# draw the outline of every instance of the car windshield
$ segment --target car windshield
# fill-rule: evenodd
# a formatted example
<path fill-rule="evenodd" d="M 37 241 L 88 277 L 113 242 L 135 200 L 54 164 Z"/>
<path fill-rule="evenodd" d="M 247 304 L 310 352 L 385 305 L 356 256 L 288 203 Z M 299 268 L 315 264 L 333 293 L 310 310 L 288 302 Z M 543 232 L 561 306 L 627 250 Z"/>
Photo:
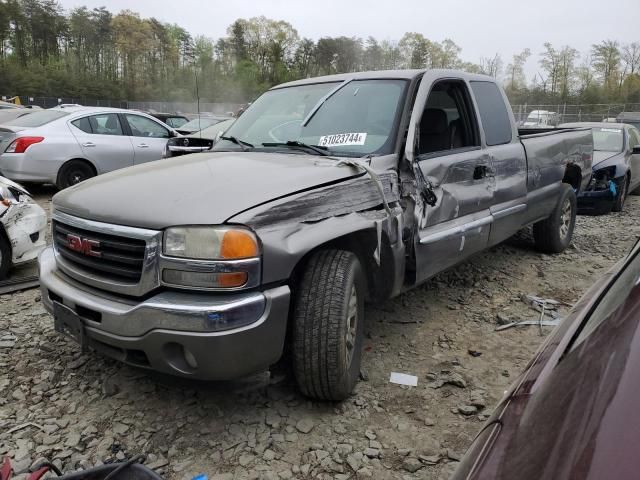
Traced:
<path fill-rule="evenodd" d="M 215 139 L 218 133 L 222 133 L 230 127 L 233 123 L 235 119 L 228 119 L 230 120 L 225 120 L 216 124 L 203 129 L 199 132 L 192 133 L 192 136 L 198 136 L 202 138 L 209 139 Z"/>
<path fill-rule="evenodd" d="M 249 107 L 225 133 L 225 137 L 232 137 L 258 147 L 276 143 L 297 142 L 324 147 L 333 154 L 347 156 L 361 156 L 369 154 L 385 154 L 393 152 L 395 141 L 395 125 L 407 85 L 405 80 L 391 80 L 374 79 L 353 81 L 346 83 L 332 82 L 281 88 L 268 91 Z M 221 140 L 214 149 L 240 148 L 229 140 Z M 328 99 L 315 111 L 317 104 L 332 92 Z M 308 123 L 304 124 L 309 115 Z"/>
<path fill-rule="evenodd" d="M 37 111 L 13 120 L 10 123 L 11 126 L 28 127 L 39 127 L 70 114 L 67 112 L 56 110 L 43 110 L 41 111 Z"/>
<path fill-rule="evenodd" d="M 220 122 L 222 120 L 215 118 L 211 117 L 200 117 L 183 124 L 180 128 L 180 130 L 186 130 L 196 132 L 194 131 L 199 131 L 210 126 Z"/>
<path fill-rule="evenodd" d="M 601 127 L 603 128 L 594 128 L 593 132 L 594 150 L 598 151 L 617 152 L 621 152 L 623 148 L 623 137 L 621 129 Z"/>

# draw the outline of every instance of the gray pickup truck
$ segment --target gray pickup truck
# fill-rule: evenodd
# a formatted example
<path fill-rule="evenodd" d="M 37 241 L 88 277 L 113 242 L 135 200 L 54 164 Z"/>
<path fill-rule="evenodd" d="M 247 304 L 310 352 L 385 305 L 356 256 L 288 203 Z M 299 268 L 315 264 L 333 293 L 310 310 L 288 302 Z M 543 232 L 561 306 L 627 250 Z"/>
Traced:
<path fill-rule="evenodd" d="M 302 393 L 320 399 L 339 400 L 349 396 L 359 376 L 364 326 L 364 302 L 392 298 L 532 224 L 536 247 L 545 252 L 562 252 L 571 242 L 576 212 L 576 193 L 586 187 L 591 170 L 592 138 L 590 130 L 572 129 L 526 135 L 519 133 L 506 97 L 493 78 L 445 70 L 410 70 L 348 74 L 301 80 L 272 88 L 251 105 L 209 152 L 146 164 L 106 174 L 63 191 L 54 196 L 52 214 L 53 246 L 42 253 L 39 262 L 43 305 L 54 315 L 56 329 L 83 345 L 135 366 L 198 379 L 228 379 L 265 370 L 282 359 L 289 360 Z"/>

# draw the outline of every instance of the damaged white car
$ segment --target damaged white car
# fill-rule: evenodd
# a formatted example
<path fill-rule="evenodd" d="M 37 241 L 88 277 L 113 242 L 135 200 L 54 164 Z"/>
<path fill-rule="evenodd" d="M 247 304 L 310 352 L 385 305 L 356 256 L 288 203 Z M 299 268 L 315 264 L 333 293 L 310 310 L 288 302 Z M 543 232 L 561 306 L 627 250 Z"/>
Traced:
<path fill-rule="evenodd" d="M 46 246 L 45 231 L 47 223 L 47 217 L 45 211 L 37 204 L 33 200 L 29 193 L 21 186 L 5 178 L 0 175 L 0 280 L 6 277 L 10 268 L 36 259 L 39 253 Z"/>

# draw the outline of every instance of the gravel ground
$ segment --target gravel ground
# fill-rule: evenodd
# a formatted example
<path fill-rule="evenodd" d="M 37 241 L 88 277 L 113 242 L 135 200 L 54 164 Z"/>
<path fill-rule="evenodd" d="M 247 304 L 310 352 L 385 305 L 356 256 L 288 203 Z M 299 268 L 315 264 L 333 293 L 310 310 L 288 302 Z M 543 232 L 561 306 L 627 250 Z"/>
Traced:
<path fill-rule="evenodd" d="M 147 463 L 168 479 L 189 479 L 199 473 L 207 473 L 210 479 L 369 478 L 380 479 L 447 478 L 501 395 L 528 362 L 551 327 L 528 326 L 495 331 L 499 321 L 536 318 L 540 315 L 521 298 L 527 293 L 560 301 L 561 316 L 602 273 L 628 252 L 640 230 L 640 197 L 630 197 L 624 212 L 601 217 L 579 217 L 572 247 L 559 256 L 542 255 L 532 250 L 530 233 L 525 231 L 508 241 L 433 279 L 424 286 L 385 303 L 367 307 L 367 328 L 362 377 L 352 398 L 339 404 L 313 402 L 299 395 L 286 377 L 264 374 L 228 383 L 202 383 L 162 376 L 125 366 L 93 353 L 81 354 L 77 346 L 53 331 L 53 321 L 42 308 L 38 289 L 0 297 L 0 455 L 12 457 L 18 473 L 45 458 L 68 471 L 123 459 L 139 453 L 147 454 Z M 388 383 L 391 371 L 417 375 L 418 387 L 406 387 Z M 48 191 L 40 191 L 38 201 L 48 204 Z"/>

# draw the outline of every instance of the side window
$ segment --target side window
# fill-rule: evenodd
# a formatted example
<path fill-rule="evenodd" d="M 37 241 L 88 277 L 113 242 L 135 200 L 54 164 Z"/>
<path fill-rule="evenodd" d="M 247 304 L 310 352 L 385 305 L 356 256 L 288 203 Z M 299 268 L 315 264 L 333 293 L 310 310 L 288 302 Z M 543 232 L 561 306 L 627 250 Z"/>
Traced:
<path fill-rule="evenodd" d="M 93 133 L 89 119 L 89 117 L 84 117 L 79 119 L 78 119 L 71 122 L 75 127 L 81 130 L 86 133 L 90 133 L 89 134 Z"/>
<path fill-rule="evenodd" d="M 165 138 L 170 138 L 169 131 L 154 121 L 138 115 L 126 114 L 126 118 L 129 125 L 133 136 L 140 137 Z"/>
<path fill-rule="evenodd" d="M 477 132 L 477 122 L 473 113 L 469 93 L 465 84 L 460 81 L 447 80 L 436 83 L 429 94 L 420 124 L 418 152 L 419 155 L 437 152 L 441 152 L 479 146 L 479 138 Z"/>
<path fill-rule="evenodd" d="M 485 133 L 486 141 L 488 146 L 498 145 L 510 143 L 512 139 L 512 128 L 508 112 L 502 95 L 497 85 L 491 82 L 475 81 L 471 81 L 471 86 L 478 106 L 483 128 Z"/>
<path fill-rule="evenodd" d="M 102 114 L 90 116 L 88 118 L 93 134 L 108 135 L 123 135 L 123 130 L 117 114 L 109 113 L 111 114 Z"/>

